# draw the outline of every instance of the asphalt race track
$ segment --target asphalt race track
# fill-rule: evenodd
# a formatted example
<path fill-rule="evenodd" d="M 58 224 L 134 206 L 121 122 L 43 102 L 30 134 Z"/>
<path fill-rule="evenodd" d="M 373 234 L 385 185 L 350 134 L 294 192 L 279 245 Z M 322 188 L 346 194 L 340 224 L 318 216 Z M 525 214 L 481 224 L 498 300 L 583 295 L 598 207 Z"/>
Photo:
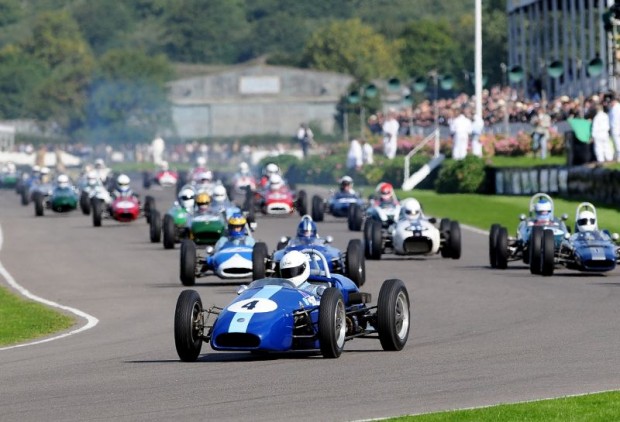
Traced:
<path fill-rule="evenodd" d="M 0 222 L 4 239 L 0 261 L 17 282 L 34 294 L 86 312 L 100 321 L 93 329 L 47 343 L 0 351 L 0 421 L 168 421 L 172 420 L 263 421 L 348 421 L 528 400 L 620 388 L 620 269 L 603 277 L 559 270 L 551 279 L 531 275 L 524 265 L 509 264 L 509 270 L 491 270 L 488 265 L 487 236 L 463 229 L 463 252 L 461 260 L 442 259 L 439 255 L 422 259 L 404 259 L 386 255 L 381 261 L 368 261 L 365 291 L 372 293 L 374 305 L 383 279 L 401 278 L 407 286 L 412 304 L 412 327 L 407 345 L 402 352 L 383 352 L 377 340 L 359 339 L 348 342 L 340 359 L 323 359 L 320 355 L 294 354 L 257 356 L 247 353 L 215 353 L 205 344 L 198 363 L 181 363 L 176 354 L 173 335 L 174 307 L 182 286 L 179 280 L 179 249 L 168 251 L 160 244 L 150 244 L 145 220 L 124 224 L 105 220 L 101 228 L 93 228 L 91 219 L 78 211 L 35 218 L 33 206 L 22 207 L 14 191 L 1 191 L 0 196 Z M 279 236 L 294 234 L 299 217 L 259 217 L 255 237 L 274 249 Z M 240 281 L 223 281 L 213 276 L 196 280 L 204 304 L 226 305 L 232 298 Z M 362 236 L 347 230 L 346 221 L 327 216 L 319 226 L 320 235 L 334 235 L 336 246 L 345 247 L 349 238 Z M 163 213 L 173 201 L 173 190 L 150 190 Z"/>

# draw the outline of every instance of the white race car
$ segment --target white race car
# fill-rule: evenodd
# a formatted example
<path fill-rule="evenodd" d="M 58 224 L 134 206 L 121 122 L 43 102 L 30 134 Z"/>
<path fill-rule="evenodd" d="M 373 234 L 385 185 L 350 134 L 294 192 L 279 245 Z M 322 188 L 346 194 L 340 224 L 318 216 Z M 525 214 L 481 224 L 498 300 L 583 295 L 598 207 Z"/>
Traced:
<path fill-rule="evenodd" d="M 431 255 L 439 253 L 445 258 L 459 259 L 461 255 L 461 235 L 459 222 L 443 218 L 437 228 L 435 218 L 425 216 L 422 211 L 419 202 L 413 198 L 408 198 L 402 202 L 399 214 L 395 222 L 385 230 L 379 221 L 369 220 L 364 232 L 367 246 L 367 253 L 371 259 L 380 259 L 382 253 L 390 252 L 399 255 Z"/>

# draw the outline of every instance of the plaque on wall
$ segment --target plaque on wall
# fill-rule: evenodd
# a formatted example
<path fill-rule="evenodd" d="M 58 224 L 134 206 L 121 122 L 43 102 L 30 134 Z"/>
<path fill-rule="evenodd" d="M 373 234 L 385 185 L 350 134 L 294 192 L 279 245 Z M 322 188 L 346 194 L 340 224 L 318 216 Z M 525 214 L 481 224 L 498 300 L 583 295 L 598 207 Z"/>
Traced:
<path fill-rule="evenodd" d="M 275 76 L 244 76 L 239 78 L 239 93 L 244 95 L 269 94 L 279 94 L 281 89 L 280 82 L 280 78 Z"/>

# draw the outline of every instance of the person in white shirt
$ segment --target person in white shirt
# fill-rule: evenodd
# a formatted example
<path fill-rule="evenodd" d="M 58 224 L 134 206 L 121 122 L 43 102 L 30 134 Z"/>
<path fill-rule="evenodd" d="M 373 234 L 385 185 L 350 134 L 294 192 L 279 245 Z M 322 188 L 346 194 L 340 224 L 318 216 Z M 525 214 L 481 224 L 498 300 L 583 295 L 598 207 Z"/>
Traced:
<path fill-rule="evenodd" d="M 385 156 L 389 159 L 393 159 L 395 157 L 397 149 L 397 136 L 399 131 L 400 125 L 396 118 L 396 112 L 393 108 L 389 110 L 388 117 L 385 121 L 382 126 L 383 136 L 384 152 Z"/>
<path fill-rule="evenodd" d="M 615 96 L 617 94 L 613 94 L 610 105 L 609 117 L 610 123 L 610 129 L 615 149 L 615 157 L 617 161 L 620 161 L 620 104 Z"/>
<path fill-rule="evenodd" d="M 470 136 L 472 132 L 472 122 L 469 118 L 465 116 L 465 110 L 463 109 L 457 118 L 455 118 L 452 123 L 453 139 L 453 143 L 452 158 L 456 160 L 464 159 L 467 155 L 467 150 Z"/>
<path fill-rule="evenodd" d="M 604 110 L 603 105 L 597 105 L 597 112 L 593 119 L 592 126 L 592 135 L 596 160 L 600 163 L 613 160 L 614 154 L 610 141 L 610 122 L 609 115 Z"/>
<path fill-rule="evenodd" d="M 472 124 L 472 154 L 478 157 L 482 157 L 483 153 L 482 149 L 482 145 L 480 141 L 481 134 L 483 133 L 484 127 L 484 122 L 482 118 L 478 113 L 474 117 Z"/>
<path fill-rule="evenodd" d="M 374 153 L 372 145 L 365 140 L 363 140 L 362 143 L 362 160 L 364 165 L 369 164 L 371 165 L 374 164 Z"/>
<path fill-rule="evenodd" d="M 361 145 L 357 139 L 351 139 L 350 146 L 347 155 L 347 160 L 346 165 L 347 169 L 353 169 L 358 170 L 362 168 L 363 162 L 363 154 Z"/>

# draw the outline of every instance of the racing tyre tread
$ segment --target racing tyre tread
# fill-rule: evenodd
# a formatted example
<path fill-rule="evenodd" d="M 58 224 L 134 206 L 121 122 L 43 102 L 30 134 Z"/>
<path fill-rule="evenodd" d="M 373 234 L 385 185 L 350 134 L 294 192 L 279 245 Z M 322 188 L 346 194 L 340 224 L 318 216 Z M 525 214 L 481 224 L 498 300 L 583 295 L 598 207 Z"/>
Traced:
<path fill-rule="evenodd" d="M 349 278 L 359 287 L 364 286 L 366 273 L 365 268 L 365 258 L 362 241 L 359 239 L 353 239 L 348 242 L 345 261 L 346 275 Z"/>
<path fill-rule="evenodd" d="M 196 246 L 192 240 L 185 240 L 181 243 L 180 258 L 180 279 L 183 285 L 188 286 L 193 286 L 195 283 L 196 273 L 195 275 L 196 263 Z"/>
<path fill-rule="evenodd" d="M 497 232 L 495 247 L 495 253 L 496 269 L 506 269 L 508 260 L 508 232 L 506 228 L 500 226 Z"/>
<path fill-rule="evenodd" d="M 153 243 L 159 243 L 161 240 L 161 218 L 158 210 L 151 210 L 151 217 L 149 225 L 149 229 L 150 241 Z"/>
<path fill-rule="evenodd" d="M 458 221 L 450 221 L 450 257 L 455 260 L 460 259 L 461 255 L 461 234 L 460 225 Z"/>
<path fill-rule="evenodd" d="M 541 245 L 541 274 L 544 276 L 552 276 L 554 272 L 555 260 L 555 241 L 553 231 L 549 230 L 544 230 Z"/>
<path fill-rule="evenodd" d="M 180 359 L 185 362 L 191 362 L 196 361 L 200 353 L 203 340 L 199 337 L 199 333 L 194 328 L 194 322 L 203 311 L 202 302 L 198 292 L 191 290 L 183 290 L 179 296 L 176 305 L 174 323 L 174 333 L 176 350 Z"/>
<path fill-rule="evenodd" d="M 496 246 L 498 234 L 499 230 L 501 226 L 496 223 L 491 226 L 489 234 L 489 259 L 491 268 L 496 268 L 497 266 Z"/>
<path fill-rule="evenodd" d="M 363 219 L 362 211 L 361 207 L 357 204 L 353 204 L 349 207 L 348 216 L 348 227 L 350 231 L 359 231 L 362 229 Z"/>
<path fill-rule="evenodd" d="M 174 249 L 176 240 L 176 226 L 173 218 L 170 214 L 166 214 L 163 219 L 162 229 L 163 233 L 163 247 L 166 249 Z"/>
<path fill-rule="evenodd" d="M 323 199 L 319 196 L 315 194 L 312 198 L 312 209 L 311 213 L 312 219 L 316 222 L 322 222 L 324 219 L 324 203 Z"/>
<path fill-rule="evenodd" d="M 87 192 L 81 192 L 80 197 L 80 202 L 79 200 L 81 212 L 85 215 L 89 215 L 91 211 L 91 207 L 89 195 Z"/>
<path fill-rule="evenodd" d="M 539 275 L 542 271 L 542 248 L 543 228 L 539 226 L 534 226 L 531 231 L 529 241 L 530 273 Z"/>
<path fill-rule="evenodd" d="M 102 223 L 103 204 L 101 200 L 95 199 L 92 202 L 92 206 L 93 226 L 96 227 L 100 227 Z"/>
<path fill-rule="evenodd" d="M 42 193 L 40 192 L 35 192 L 33 196 L 33 199 L 35 211 L 35 216 L 39 217 L 44 215 L 44 202 L 43 204 L 44 199 Z"/>
<path fill-rule="evenodd" d="M 380 289 L 377 306 L 377 329 L 379 337 L 383 350 L 388 351 L 398 351 L 402 350 L 406 343 L 408 338 L 410 326 L 410 303 L 408 293 L 405 285 L 401 279 L 387 279 L 382 285 Z"/>
<path fill-rule="evenodd" d="M 298 212 L 300 216 L 306 215 L 308 211 L 308 200 L 306 191 L 302 190 L 298 192 L 296 204 Z"/>
<path fill-rule="evenodd" d="M 370 219 L 368 221 L 369 225 L 367 231 L 368 238 L 367 239 L 366 246 L 368 250 L 368 258 L 372 260 L 380 260 L 382 253 L 382 223 L 378 221 Z"/>
<path fill-rule="evenodd" d="M 266 260 L 268 256 L 268 248 L 265 242 L 258 242 L 253 246 L 252 261 L 252 276 L 253 280 L 265 278 L 266 270 L 265 271 L 266 264 Z"/>
<path fill-rule="evenodd" d="M 346 334 L 346 317 L 344 301 L 342 294 L 339 289 L 331 287 L 324 290 L 322 295 L 319 308 L 318 334 L 320 347 L 321 352 L 324 358 L 338 358 L 342 353 L 344 346 Z"/>

